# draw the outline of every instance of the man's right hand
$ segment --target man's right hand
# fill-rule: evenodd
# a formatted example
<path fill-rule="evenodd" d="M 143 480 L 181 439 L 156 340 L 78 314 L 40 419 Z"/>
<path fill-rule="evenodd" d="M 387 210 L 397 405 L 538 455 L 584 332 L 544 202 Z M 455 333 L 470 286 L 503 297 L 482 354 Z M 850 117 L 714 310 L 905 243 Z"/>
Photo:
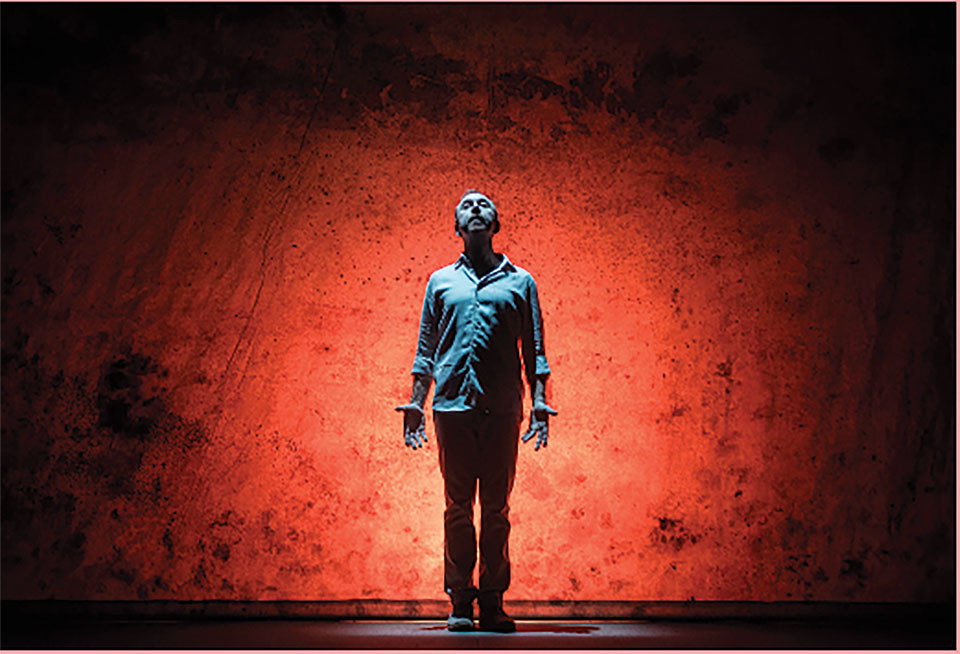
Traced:
<path fill-rule="evenodd" d="M 405 444 L 413 449 L 417 449 L 425 446 L 427 439 L 425 431 L 425 423 L 424 410 L 418 405 L 413 403 L 397 406 L 395 410 L 404 412 L 404 436 Z"/>

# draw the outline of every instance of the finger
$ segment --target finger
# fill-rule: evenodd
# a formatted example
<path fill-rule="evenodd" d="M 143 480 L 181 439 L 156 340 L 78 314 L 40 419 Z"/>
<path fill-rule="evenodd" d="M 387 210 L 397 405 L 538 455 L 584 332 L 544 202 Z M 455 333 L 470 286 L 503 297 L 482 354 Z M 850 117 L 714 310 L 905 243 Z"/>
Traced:
<path fill-rule="evenodd" d="M 535 445 L 535 451 L 539 450 L 541 446 L 541 442 L 542 438 L 539 436 L 539 432 L 540 430 L 538 429 L 538 438 Z"/>
<path fill-rule="evenodd" d="M 542 446 L 546 449 L 548 442 L 548 426 L 545 422 L 543 429 L 542 436 Z"/>
<path fill-rule="evenodd" d="M 395 408 L 396 411 L 402 411 L 406 412 L 408 411 L 415 412 L 423 416 L 423 409 L 419 405 L 413 404 L 405 404 L 403 405 L 397 405 Z"/>
<path fill-rule="evenodd" d="M 532 426 L 525 432 L 525 433 L 521 438 L 524 443 L 530 440 L 534 434 L 535 433 Z"/>

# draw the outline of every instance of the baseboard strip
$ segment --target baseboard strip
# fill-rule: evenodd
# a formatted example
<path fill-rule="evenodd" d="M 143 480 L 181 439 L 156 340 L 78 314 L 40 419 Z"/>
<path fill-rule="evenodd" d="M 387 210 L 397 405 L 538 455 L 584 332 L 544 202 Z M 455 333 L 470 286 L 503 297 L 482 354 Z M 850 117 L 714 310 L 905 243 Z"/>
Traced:
<path fill-rule="evenodd" d="M 392 600 L 386 599 L 246 601 L 217 600 L 197 601 L 153 600 L 145 601 L 2 600 L 3 619 L 191 620 L 204 619 L 230 620 L 235 619 L 436 619 L 447 616 L 449 605 L 445 600 Z M 505 599 L 505 608 L 512 616 L 525 619 L 650 620 L 785 619 L 794 620 L 840 620 L 929 619 L 934 617 L 955 615 L 954 603 L 824 602 L 799 601 L 777 602 L 724 601 L 607 601 L 515 600 Z"/>

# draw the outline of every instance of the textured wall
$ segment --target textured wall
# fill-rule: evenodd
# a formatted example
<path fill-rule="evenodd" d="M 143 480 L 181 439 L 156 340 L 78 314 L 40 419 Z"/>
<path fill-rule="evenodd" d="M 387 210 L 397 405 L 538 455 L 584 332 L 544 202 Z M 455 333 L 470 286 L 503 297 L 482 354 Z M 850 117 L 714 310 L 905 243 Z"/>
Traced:
<path fill-rule="evenodd" d="M 543 304 L 555 418 L 547 451 L 522 448 L 513 513 L 514 599 L 947 600 L 955 597 L 954 5 L 752 6 L 635 5 L 83 6 L 3 5 L 2 334 L 2 589 L 4 598 L 137 599 L 441 598 L 442 490 L 433 437 L 426 451 L 406 451 L 394 405 L 407 399 L 422 292 L 429 273 L 458 256 L 451 209 L 465 187 L 483 188 L 498 203 L 504 227 L 494 245 L 535 275 Z"/>

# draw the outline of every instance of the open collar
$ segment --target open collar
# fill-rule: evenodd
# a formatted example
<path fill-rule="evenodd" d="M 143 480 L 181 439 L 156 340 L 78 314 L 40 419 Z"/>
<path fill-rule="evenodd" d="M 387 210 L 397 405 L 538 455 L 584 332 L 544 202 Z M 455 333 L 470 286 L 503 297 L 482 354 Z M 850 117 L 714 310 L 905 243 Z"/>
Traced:
<path fill-rule="evenodd" d="M 502 253 L 496 253 L 503 257 L 498 266 L 485 275 L 485 279 L 499 273 L 516 272 L 516 267 L 510 261 L 506 254 Z M 472 278 L 479 281 L 470 261 L 466 254 L 462 253 L 454 265 L 456 269 L 462 269 Z"/>
<path fill-rule="evenodd" d="M 497 267 L 491 270 L 491 272 L 499 271 L 499 270 L 515 272 L 516 270 L 515 266 L 510 261 L 506 254 L 502 253 L 495 253 L 502 256 L 502 260 Z M 462 253 L 454 265 L 457 267 L 465 266 L 472 271 L 473 269 L 471 262 L 464 252 Z"/>

